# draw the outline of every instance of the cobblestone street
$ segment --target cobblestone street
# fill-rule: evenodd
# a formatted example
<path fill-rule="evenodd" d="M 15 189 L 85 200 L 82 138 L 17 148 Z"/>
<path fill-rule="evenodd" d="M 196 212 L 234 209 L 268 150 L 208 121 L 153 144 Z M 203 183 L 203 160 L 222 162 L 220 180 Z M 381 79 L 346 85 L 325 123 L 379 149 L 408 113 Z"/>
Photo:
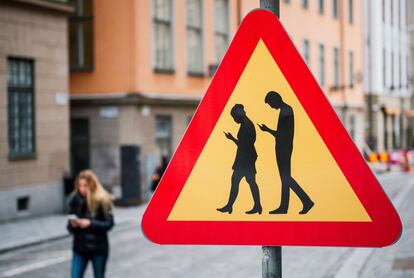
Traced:
<path fill-rule="evenodd" d="M 145 239 L 139 228 L 139 218 L 136 222 L 123 219 L 116 227 L 111 234 L 111 255 L 107 271 L 108 277 L 229 277 L 261 277 L 261 247 L 214 246 L 158 246 Z M 393 246 L 381 249 L 357 248 L 283 247 L 283 277 L 299 278 L 304 277 L 332 277 L 336 278 L 369 277 L 414 277 L 414 202 L 414 176 L 409 174 L 394 173 L 382 174 L 379 179 L 399 212 L 403 222 L 404 228 L 400 241 Z M 0 255 L 0 277 L 29 277 L 33 278 L 62 277 L 69 277 L 71 253 L 70 249 L 71 239 L 66 237 L 44 243 L 5 252 Z M 90 267 L 87 277 L 92 277 Z M 137 209 L 142 214 L 143 207 Z"/>

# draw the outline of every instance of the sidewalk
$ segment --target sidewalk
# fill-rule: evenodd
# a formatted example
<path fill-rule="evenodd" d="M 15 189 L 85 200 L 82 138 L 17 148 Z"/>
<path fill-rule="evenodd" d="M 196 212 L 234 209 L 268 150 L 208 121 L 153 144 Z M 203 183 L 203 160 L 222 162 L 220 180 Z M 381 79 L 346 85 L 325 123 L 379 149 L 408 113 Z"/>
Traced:
<path fill-rule="evenodd" d="M 0 224 L 0 253 L 2 253 L 19 248 L 39 243 L 70 236 L 66 229 L 67 219 L 67 214 L 54 214 L 56 215 L 51 215 L 19 220 L 11 222 Z M 131 224 L 139 224 L 146 206 L 146 204 L 141 204 L 143 205 L 128 208 L 118 207 L 114 208 L 115 227 Z"/>
<path fill-rule="evenodd" d="M 0 224 L 0 253 L 2 253 L 19 248 L 52 240 L 70 236 L 66 229 L 67 218 L 67 214 L 58 214 L 52 215 L 19 220 Z M 146 203 L 142 205 L 128 208 L 120 207 L 116 207 L 114 210 L 115 221 L 116 225 L 115 228 L 122 226 L 135 224 L 139 226 L 144 211 L 146 207 Z M 400 171 L 392 171 L 390 172 L 375 173 L 377 177 L 391 177 Z"/>

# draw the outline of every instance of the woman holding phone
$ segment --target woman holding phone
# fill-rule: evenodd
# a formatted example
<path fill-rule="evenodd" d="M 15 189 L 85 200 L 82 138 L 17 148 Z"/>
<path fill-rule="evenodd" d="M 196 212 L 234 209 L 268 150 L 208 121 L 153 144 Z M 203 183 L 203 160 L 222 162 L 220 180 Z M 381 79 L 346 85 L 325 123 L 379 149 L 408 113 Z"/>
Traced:
<path fill-rule="evenodd" d="M 95 278 L 101 278 L 105 276 L 105 270 L 109 252 L 109 245 L 107 233 L 113 227 L 114 223 L 112 212 L 112 200 L 111 196 L 102 186 L 94 172 L 90 170 L 83 170 L 77 177 L 75 183 L 75 189 L 69 202 L 69 218 L 67 227 L 69 231 L 73 236 L 73 255 L 71 273 L 71 278 L 82 278 L 86 269 L 88 262 L 91 261 Z"/>

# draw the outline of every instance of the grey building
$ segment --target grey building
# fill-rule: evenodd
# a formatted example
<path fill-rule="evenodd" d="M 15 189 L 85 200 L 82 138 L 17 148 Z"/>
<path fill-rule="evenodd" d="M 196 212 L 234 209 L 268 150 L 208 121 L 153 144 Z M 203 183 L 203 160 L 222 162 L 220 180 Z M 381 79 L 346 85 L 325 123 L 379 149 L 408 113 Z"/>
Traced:
<path fill-rule="evenodd" d="M 409 147 L 410 137 L 409 123 L 412 119 L 410 115 L 411 105 L 411 86 L 410 82 L 411 68 L 410 34 L 406 28 L 410 21 L 409 1 L 397 0 L 387 0 L 381 1 L 365 0 L 365 34 L 364 43 L 365 48 L 364 59 L 365 68 L 364 80 L 367 108 L 367 119 L 366 126 L 367 142 L 372 149 L 380 151 L 400 149 Z"/>

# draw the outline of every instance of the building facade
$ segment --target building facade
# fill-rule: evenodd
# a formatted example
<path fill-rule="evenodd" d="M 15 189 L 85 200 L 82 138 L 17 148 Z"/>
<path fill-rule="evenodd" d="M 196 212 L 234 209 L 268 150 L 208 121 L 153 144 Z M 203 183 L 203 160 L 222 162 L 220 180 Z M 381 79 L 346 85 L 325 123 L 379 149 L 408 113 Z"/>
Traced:
<path fill-rule="evenodd" d="M 409 22 L 409 1 L 401 0 L 384 0 L 380 2 L 371 0 L 365 0 L 365 34 L 364 38 L 365 54 L 365 85 L 367 112 L 367 120 L 366 127 L 367 141 L 371 148 L 379 151 L 392 150 L 411 147 L 412 141 L 409 128 L 411 104 L 411 91 L 410 78 L 411 74 L 410 34 L 406 29 Z"/>
<path fill-rule="evenodd" d="M 71 66 L 70 86 L 71 98 L 71 119 L 72 173 L 76 174 L 81 169 L 90 167 L 97 172 L 105 186 L 115 190 L 121 182 L 121 146 L 140 146 L 141 184 L 144 199 L 149 191 L 151 176 L 163 157 L 170 158 L 181 138 L 200 100 L 244 15 L 259 5 L 260 0 L 147 0 L 143 1 L 77 0 L 77 14 L 71 18 L 70 40 Z M 281 20 L 353 138 L 359 146 L 363 146 L 364 102 L 362 84 L 362 5 L 360 1 L 339 1 L 281 1 Z"/>
<path fill-rule="evenodd" d="M 140 148 L 141 179 L 142 197 L 148 196 L 151 176 L 164 157 L 169 159 L 178 144 L 230 41 L 238 25 L 237 1 L 217 0 L 213 1 L 191 0 L 153 0 L 137 1 L 131 0 L 119 1 L 103 0 L 98 1 L 78 0 L 78 14 L 70 20 L 72 25 L 83 24 L 83 27 L 71 28 L 71 66 L 72 70 L 70 80 L 71 102 L 72 150 L 72 171 L 75 175 L 80 169 L 89 167 L 96 171 L 105 186 L 116 191 L 117 186 L 121 183 L 121 147 L 126 146 L 136 146 Z M 90 18 L 90 24 L 77 23 L 77 18 Z M 80 11 L 79 7 L 87 7 Z"/>
<path fill-rule="evenodd" d="M 411 87 L 410 106 L 411 109 L 409 113 L 407 113 L 408 121 L 407 148 L 412 149 L 414 148 L 414 110 L 413 112 L 414 104 L 414 80 L 413 76 L 414 60 L 414 55 L 412 55 L 414 52 L 414 38 L 413 34 L 414 30 L 414 3 L 408 0 L 406 8 L 409 10 L 408 15 L 408 20 L 407 24 L 406 29 L 410 36 L 410 44 L 411 62 L 409 70 L 408 68 L 409 74 L 409 82 Z"/>
<path fill-rule="evenodd" d="M 280 20 L 307 64 L 315 79 L 316 79 L 350 135 L 361 150 L 364 146 L 364 125 L 365 109 L 363 83 L 363 1 L 341 0 L 296 1 L 290 0 L 282 0 L 280 4 Z M 243 15 L 255 8 L 259 7 L 259 1 L 253 0 L 244 0 L 243 5 Z"/>
<path fill-rule="evenodd" d="M 62 178 L 69 169 L 69 121 L 68 80 L 69 76 L 68 61 L 67 17 L 74 9 L 63 1 L 9 1 L 0 2 L 0 170 L 0 221 L 21 217 L 62 211 L 64 203 Z"/>

